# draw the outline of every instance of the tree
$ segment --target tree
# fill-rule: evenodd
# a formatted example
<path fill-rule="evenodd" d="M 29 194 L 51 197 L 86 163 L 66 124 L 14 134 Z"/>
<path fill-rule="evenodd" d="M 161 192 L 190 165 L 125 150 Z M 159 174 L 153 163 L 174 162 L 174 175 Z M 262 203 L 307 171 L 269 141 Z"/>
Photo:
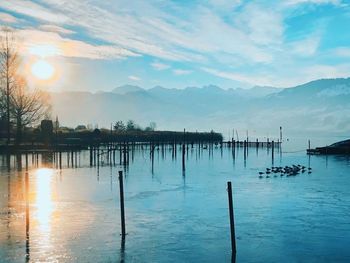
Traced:
<path fill-rule="evenodd" d="M 126 130 L 131 131 L 136 129 L 136 125 L 134 121 L 132 120 L 128 120 L 126 127 Z"/>
<path fill-rule="evenodd" d="M 156 123 L 154 122 L 150 122 L 149 127 L 148 125 L 145 129 L 145 131 L 155 131 L 156 127 Z"/>
<path fill-rule="evenodd" d="M 7 123 L 7 142 L 10 143 L 10 98 L 14 83 L 17 75 L 17 71 L 19 64 L 18 54 L 17 49 L 16 40 L 13 32 L 9 27 L 4 27 L 1 32 L 0 37 L 0 68 L 1 88 L 5 106 L 6 117 Z"/>
<path fill-rule="evenodd" d="M 21 77 L 17 76 L 16 80 L 14 81 L 10 97 L 10 112 L 13 117 L 15 121 L 16 131 L 16 142 L 17 144 L 21 143 L 22 139 L 22 133 L 25 126 L 34 124 L 40 120 L 48 115 L 50 108 L 48 101 L 48 97 L 45 93 L 38 89 L 30 90 L 27 85 L 26 81 Z"/>
<path fill-rule="evenodd" d="M 122 122 L 124 121 L 117 121 L 114 126 L 114 130 L 117 132 L 121 132 L 125 131 L 126 128 L 124 123 Z"/>

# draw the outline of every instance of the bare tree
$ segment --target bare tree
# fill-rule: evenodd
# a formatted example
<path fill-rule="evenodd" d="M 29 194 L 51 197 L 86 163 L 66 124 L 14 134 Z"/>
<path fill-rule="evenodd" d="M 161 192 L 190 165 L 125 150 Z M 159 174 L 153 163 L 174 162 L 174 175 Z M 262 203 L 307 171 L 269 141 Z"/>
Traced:
<path fill-rule="evenodd" d="M 37 89 L 31 90 L 28 87 L 24 78 L 17 77 L 14 83 L 10 98 L 10 104 L 11 114 L 15 120 L 16 132 L 16 142 L 17 144 L 21 143 L 23 130 L 25 126 L 32 125 L 36 123 L 40 120 L 48 115 L 50 110 L 50 106 L 48 102 L 48 95 L 42 91 Z"/>
<path fill-rule="evenodd" d="M 11 92 L 13 88 L 13 85 L 15 81 L 19 64 L 18 54 L 17 49 L 16 40 L 13 32 L 9 27 L 4 27 L 0 33 L 0 74 L 2 94 L 4 96 L 5 108 L 7 124 L 7 142 L 10 143 L 10 100 Z"/>
<path fill-rule="evenodd" d="M 114 130 L 117 132 L 124 132 L 126 128 L 124 123 L 122 122 L 124 121 L 117 121 L 114 126 Z"/>

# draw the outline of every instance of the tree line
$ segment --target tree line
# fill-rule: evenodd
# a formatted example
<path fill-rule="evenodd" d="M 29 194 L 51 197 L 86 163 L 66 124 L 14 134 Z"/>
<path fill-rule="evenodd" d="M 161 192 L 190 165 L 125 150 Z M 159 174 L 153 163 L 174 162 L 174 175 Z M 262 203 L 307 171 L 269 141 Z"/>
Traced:
<path fill-rule="evenodd" d="M 6 138 L 7 144 L 10 144 L 13 131 L 15 136 L 15 141 L 18 145 L 22 140 L 22 134 L 25 127 L 34 125 L 49 114 L 50 107 L 46 93 L 35 87 L 29 87 L 25 77 L 25 72 L 21 72 L 22 59 L 19 50 L 20 45 L 14 30 L 7 27 L 5 27 L 0 30 L 0 130 L 2 133 L 2 137 Z"/>

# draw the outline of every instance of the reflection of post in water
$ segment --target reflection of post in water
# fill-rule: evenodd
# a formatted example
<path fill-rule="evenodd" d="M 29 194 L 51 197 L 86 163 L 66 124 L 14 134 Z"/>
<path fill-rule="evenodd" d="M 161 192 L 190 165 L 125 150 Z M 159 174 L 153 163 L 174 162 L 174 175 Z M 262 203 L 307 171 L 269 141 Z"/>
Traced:
<path fill-rule="evenodd" d="M 68 169 L 70 167 L 70 163 L 69 159 L 70 161 L 69 152 L 68 150 L 66 154 L 67 158 L 67 165 Z"/>
<path fill-rule="evenodd" d="M 150 147 L 150 151 L 151 167 L 151 172 L 153 175 L 154 171 L 154 157 L 155 145 L 151 144 Z"/>
<path fill-rule="evenodd" d="M 232 252 L 231 257 L 231 263 L 236 263 L 236 253 L 234 252 Z"/>
<path fill-rule="evenodd" d="M 17 167 L 17 171 L 21 171 L 22 169 L 22 156 L 19 152 L 17 155 L 16 153 L 16 161 Z"/>
<path fill-rule="evenodd" d="M 183 143 L 182 148 L 182 170 L 185 171 L 185 156 L 186 152 L 185 143 Z"/>
<path fill-rule="evenodd" d="M 235 162 L 236 153 L 236 149 L 235 142 L 233 139 L 232 144 L 232 154 L 233 162 Z"/>
<path fill-rule="evenodd" d="M 8 172 L 10 172 L 11 168 L 11 156 L 8 152 L 6 155 L 6 164 Z"/>
<path fill-rule="evenodd" d="M 244 141 L 244 145 L 243 143 L 244 147 L 244 167 L 246 167 L 247 152 L 247 143 L 245 139 Z"/>
<path fill-rule="evenodd" d="M 272 141 L 272 143 L 271 147 L 272 147 L 271 151 L 272 163 L 272 167 L 274 164 L 274 141 Z"/>
<path fill-rule="evenodd" d="M 60 150 L 59 155 L 59 167 L 61 171 L 62 168 L 62 153 Z"/>
<path fill-rule="evenodd" d="M 29 241 L 30 237 L 30 222 L 29 203 L 29 178 L 28 171 L 26 171 L 25 174 L 25 190 L 26 208 L 26 213 L 25 211 L 26 217 L 26 262 L 29 262 L 30 260 L 30 245 Z"/>
<path fill-rule="evenodd" d="M 27 172 L 28 169 L 28 154 L 26 151 L 25 156 L 25 168 Z"/>
<path fill-rule="evenodd" d="M 223 157 L 223 143 L 221 140 L 220 144 L 221 156 L 221 160 Z"/>
<path fill-rule="evenodd" d="M 125 237 L 123 237 L 121 238 L 121 242 L 120 257 L 120 263 L 124 263 L 125 261 Z"/>

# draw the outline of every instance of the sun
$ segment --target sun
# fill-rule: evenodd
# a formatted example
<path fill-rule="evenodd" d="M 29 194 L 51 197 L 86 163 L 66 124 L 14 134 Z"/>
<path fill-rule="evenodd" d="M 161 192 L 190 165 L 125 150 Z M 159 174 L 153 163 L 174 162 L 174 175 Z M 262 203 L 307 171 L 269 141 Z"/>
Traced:
<path fill-rule="evenodd" d="M 50 64 L 50 63 L 43 59 L 41 59 L 37 61 L 31 66 L 31 71 L 34 76 L 40 80 L 48 80 L 53 77 L 54 73 L 55 75 L 55 70 L 54 66 Z"/>

